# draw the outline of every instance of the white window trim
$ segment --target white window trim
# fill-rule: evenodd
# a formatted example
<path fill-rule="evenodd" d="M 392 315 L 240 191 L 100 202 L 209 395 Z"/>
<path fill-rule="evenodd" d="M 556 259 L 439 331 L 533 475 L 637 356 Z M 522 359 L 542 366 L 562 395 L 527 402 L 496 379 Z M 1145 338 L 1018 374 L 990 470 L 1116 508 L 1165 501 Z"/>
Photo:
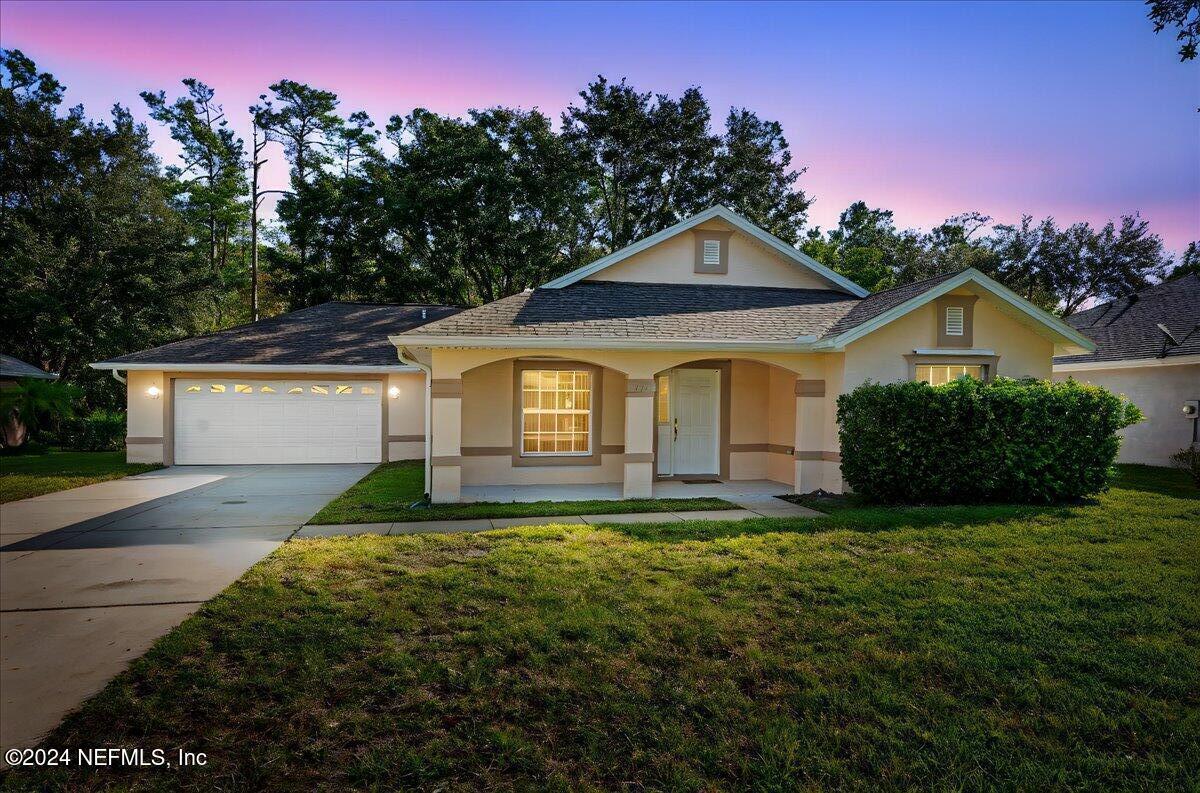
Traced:
<path fill-rule="evenodd" d="M 587 374 L 588 380 L 589 408 L 585 410 L 576 409 L 558 410 L 551 411 L 556 414 L 581 415 L 588 415 L 588 428 L 586 432 L 587 451 L 524 451 L 525 439 L 524 420 L 527 410 L 522 402 L 519 410 L 521 433 L 517 440 L 520 457 L 529 458 L 568 457 L 591 457 L 593 453 L 593 442 L 595 414 L 594 406 L 596 385 L 593 381 L 593 373 L 586 369 L 544 369 L 528 368 L 518 372 L 522 379 L 520 391 L 525 392 L 523 380 L 525 373 L 536 372 L 540 375 L 541 372 L 559 372 L 568 371 Z M 537 415 L 541 415 L 541 408 L 537 408 Z M 538 394 L 542 393 L 539 387 Z M 537 434 L 542 434 L 540 429 Z"/>

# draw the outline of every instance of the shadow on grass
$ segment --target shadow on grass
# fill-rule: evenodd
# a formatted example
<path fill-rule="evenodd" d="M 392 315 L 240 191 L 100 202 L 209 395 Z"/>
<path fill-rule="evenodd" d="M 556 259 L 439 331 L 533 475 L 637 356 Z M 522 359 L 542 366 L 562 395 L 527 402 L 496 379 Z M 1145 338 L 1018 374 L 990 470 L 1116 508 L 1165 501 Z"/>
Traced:
<path fill-rule="evenodd" d="M 809 502 L 807 506 L 826 512 L 826 516 L 819 518 L 761 518 L 738 521 L 690 521 L 663 523 L 621 524 L 601 524 L 609 529 L 640 540 L 656 542 L 706 541 L 715 539 L 776 533 L 814 533 L 845 530 L 870 533 L 936 526 L 975 526 L 1027 521 L 1038 517 L 1071 518 L 1080 505 L 1061 506 L 1003 505 L 902 507 L 845 504 L 831 509 L 829 505 Z"/>
<path fill-rule="evenodd" d="M 1165 467 L 1131 464 L 1117 465 L 1117 474 L 1112 483 L 1112 487 L 1136 491 L 1153 493 L 1179 498 L 1200 499 L 1200 487 L 1196 486 L 1184 471 Z"/>

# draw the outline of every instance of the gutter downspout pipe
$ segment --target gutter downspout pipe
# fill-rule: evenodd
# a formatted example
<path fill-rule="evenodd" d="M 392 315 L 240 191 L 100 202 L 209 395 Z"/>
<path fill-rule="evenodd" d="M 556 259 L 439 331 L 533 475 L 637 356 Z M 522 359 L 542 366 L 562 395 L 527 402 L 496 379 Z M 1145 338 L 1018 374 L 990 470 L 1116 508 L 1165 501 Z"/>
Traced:
<path fill-rule="evenodd" d="M 432 429 L 431 413 L 432 399 L 431 393 L 432 371 L 432 366 L 421 363 L 405 348 L 399 348 L 399 358 L 406 363 L 412 364 L 422 370 L 425 375 L 424 420 L 425 441 L 424 448 L 424 488 L 426 498 L 431 498 L 431 463 Z"/>
<path fill-rule="evenodd" d="M 127 378 L 119 374 L 119 370 L 115 369 L 111 369 L 111 373 L 114 379 L 123 384 L 127 384 Z"/>

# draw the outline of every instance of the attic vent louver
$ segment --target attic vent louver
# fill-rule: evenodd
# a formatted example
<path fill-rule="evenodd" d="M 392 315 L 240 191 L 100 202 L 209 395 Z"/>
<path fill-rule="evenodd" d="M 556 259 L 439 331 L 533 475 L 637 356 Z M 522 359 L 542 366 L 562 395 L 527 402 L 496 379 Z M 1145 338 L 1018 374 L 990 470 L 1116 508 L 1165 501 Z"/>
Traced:
<path fill-rule="evenodd" d="M 703 265 L 715 267 L 720 265 L 720 240 L 711 239 L 703 241 Z"/>
<path fill-rule="evenodd" d="M 945 323 L 945 334 L 948 336 L 962 336 L 964 333 L 964 311 L 963 307 L 957 306 L 951 306 L 946 308 Z"/>

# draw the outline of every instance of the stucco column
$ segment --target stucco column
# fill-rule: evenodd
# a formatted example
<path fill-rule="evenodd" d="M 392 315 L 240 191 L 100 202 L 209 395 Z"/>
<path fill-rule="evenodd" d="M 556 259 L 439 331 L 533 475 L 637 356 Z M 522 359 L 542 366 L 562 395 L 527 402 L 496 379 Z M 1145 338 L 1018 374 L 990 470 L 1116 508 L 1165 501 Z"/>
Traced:
<path fill-rule="evenodd" d="M 656 382 L 653 378 L 641 379 L 626 379 L 625 422 L 625 438 L 623 498 L 652 498 L 654 467 L 654 415 Z"/>
<path fill-rule="evenodd" d="M 795 412 L 794 489 L 796 493 L 809 493 L 821 488 L 824 484 L 825 454 L 823 447 L 825 430 L 825 381 L 797 379 L 795 386 Z"/>
<path fill-rule="evenodd" d="M 461 496 L 461 446 L 462 378 L 432 378 L 431 383 L 431 488 L 430 498 L 433 503 L 457 503 Z"/>

